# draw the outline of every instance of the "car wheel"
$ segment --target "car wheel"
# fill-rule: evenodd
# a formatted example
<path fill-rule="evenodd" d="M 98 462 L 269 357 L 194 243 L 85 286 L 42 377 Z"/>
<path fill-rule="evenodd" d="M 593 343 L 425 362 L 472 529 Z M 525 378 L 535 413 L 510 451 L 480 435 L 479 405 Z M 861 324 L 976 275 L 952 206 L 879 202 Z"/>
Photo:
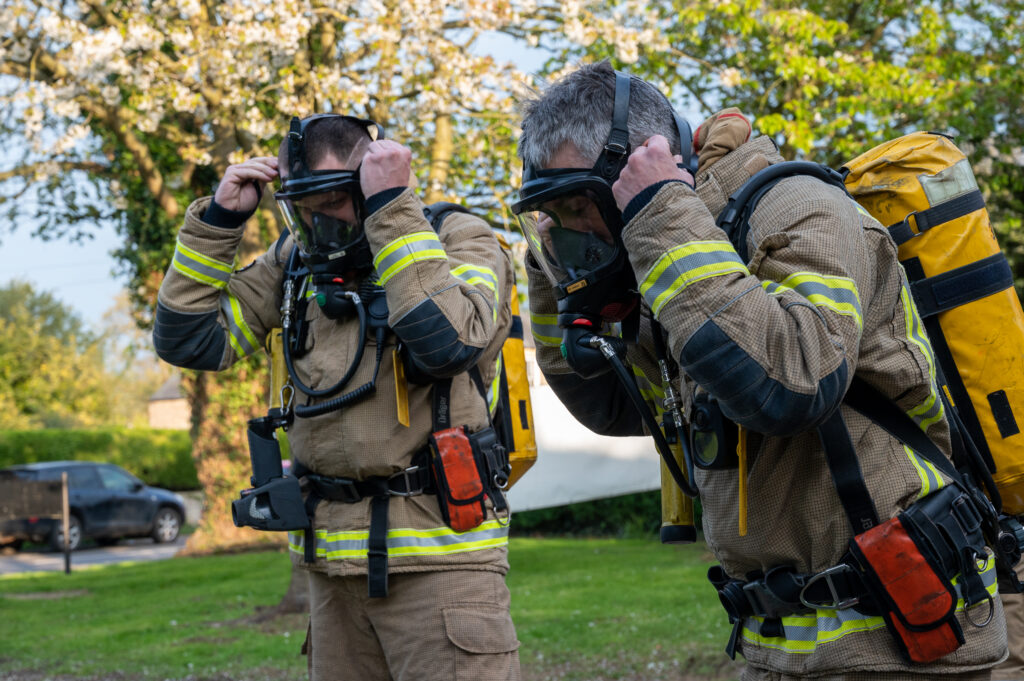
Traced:
<path fill-rule="evenodd" d="M 152 534 L 154 541 L 158 543 L 169 543 L 175 541 L 179 534 L 181 527 L 181 516 L 177 511 L 171 508 L 164 507 L 158 510 L 154 520 Z"/>
<path fill-rule="evenodd" d="M 72 552 L 77 549 L 81 543 L 82 537 L 81 521 L 74 515 L 70 515 L 68 525 L 68 542 L 69 548 Z M 51 535 L 50 543 L 52 548 L 57 551 L 64 551 L 63 522 L 58 522 Z"/>

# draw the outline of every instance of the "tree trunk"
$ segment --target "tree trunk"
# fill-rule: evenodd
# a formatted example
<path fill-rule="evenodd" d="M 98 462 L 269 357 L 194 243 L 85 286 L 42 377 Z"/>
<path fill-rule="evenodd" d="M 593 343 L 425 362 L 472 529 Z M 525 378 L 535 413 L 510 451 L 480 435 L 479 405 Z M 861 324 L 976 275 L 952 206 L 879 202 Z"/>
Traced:
<path fill-rule="evenodd" d="M 444 188 L 450 168 L 453 151 L 453 133 L 450 114 L 438 114 L 435 118 L 435 128 L 433 141 L 431 147 L 431 156 L 428 180 L 428 185 L 425 198 L 427 205 L 444 199 Z"/>

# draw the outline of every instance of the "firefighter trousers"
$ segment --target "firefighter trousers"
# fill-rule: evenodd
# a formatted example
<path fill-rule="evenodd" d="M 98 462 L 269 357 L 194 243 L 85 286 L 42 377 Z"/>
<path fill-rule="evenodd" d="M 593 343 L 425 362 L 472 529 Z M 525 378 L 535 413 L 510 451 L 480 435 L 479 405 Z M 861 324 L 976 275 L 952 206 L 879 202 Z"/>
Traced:
<path fill-rule="evenodd" d="M 448 570 L 444 571 L 389 574 L 389 595 L 385 598 L 368 598 L 366 576 L 332 577 L 316 572 L 310 572 L 310 626 L 305 647 L 311 681 L 520 681 L 518 643 L 509 610 L 511 598 L 502 575 L 494 571 Z"/>

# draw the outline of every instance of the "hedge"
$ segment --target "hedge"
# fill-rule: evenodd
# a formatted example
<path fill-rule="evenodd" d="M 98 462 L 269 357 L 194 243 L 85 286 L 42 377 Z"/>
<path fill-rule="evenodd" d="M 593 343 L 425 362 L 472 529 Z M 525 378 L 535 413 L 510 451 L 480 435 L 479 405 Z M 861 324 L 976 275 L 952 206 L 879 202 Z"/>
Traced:
<path fill-rule="evenodd" d="M 62 460 L 85 460 L 117 464 L 137 476 L 147 484 L 174 490 L 194 490 L 200 487 L 191 454 L 191 440 L 187 431 L 138 428 L 104 428 L 85 430 L 65 430 L 53 429 L 31 430 L 0 430 L 0 468 L 15 464 Z"/>
<path fill-rule="evenodd" d="M 661 525 L 661 503 L 660 490 L 655 490 L 549 508 L 514 513 L 514 518 L 510 528 L 512 536 L 576 536 L 628 538 L 658 537 Z M 700 527 L 700 501 L 695 504 L 696 526 Z"/>

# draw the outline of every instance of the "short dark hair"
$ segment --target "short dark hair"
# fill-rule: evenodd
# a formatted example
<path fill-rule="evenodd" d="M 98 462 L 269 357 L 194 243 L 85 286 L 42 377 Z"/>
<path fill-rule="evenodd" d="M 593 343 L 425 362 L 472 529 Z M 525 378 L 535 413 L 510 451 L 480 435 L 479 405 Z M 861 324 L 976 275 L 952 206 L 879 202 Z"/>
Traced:
<path fill-rule="evenodd" d="M 359 145 L 369 144 L 372 140 L 365 126 L 351 118 L 342 116 L 330 116 L 311 121 L 304 131 L 304 147 L 306 155 L 306 162 L 309 167 L 315 166 L 329 153 L 341 159 L 347 158 Z M 279 149 L 279 168 L 288 169 L 288 139 L 286 135 Z"/>
<path fill-rule="evenodd" d="M 615 96 L 615 71 L 606 60 L 592 64 L 586 64 L 545 88 L 537 97 L 522 103 L 522 132 L 518 146 L 518 155 L 526 165 L 541 167 L 567 142 L 572 143 L 582 156 L 595 163 L 607 140 L 611 127 Z M 680 154 L 679 137 L 671 104 L 659 89 L 639 78 L 631 75 L 628 123 L 631 147 L 636 148 L 653 135 L 658 134 L 667 138 L 673 154 Z"/>

